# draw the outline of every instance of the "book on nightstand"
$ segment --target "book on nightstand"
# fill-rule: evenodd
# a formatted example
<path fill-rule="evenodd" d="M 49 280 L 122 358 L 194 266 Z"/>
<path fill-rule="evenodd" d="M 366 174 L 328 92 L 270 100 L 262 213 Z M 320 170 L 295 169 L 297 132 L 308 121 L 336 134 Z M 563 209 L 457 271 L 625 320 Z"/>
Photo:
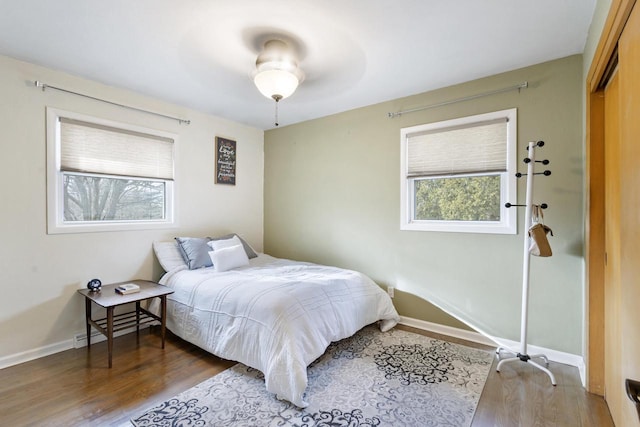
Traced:
<path fill-rule="evenodd" d="M 141 288 L 137 285 L 132 283 L 127 283 L 117 286 L 115 289 L 116 292 L 123 295 L 139 292 Z"/>

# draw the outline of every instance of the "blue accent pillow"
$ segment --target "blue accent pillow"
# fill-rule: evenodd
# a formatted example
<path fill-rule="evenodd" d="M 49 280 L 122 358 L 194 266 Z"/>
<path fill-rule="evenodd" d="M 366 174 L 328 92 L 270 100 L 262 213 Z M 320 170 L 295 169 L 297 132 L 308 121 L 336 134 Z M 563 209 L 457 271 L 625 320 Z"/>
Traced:
<path fill-rule="evenodd" d="M 206 245 L 211 239 L 207 237 L 206 238 L 184 237 L 176 237 L 175 240 L 177 241 L 180 252 L 185 262 L 190 270 L 206 267 L 211 267 L 213 264 L 207 252 L 211 249 Z"/>

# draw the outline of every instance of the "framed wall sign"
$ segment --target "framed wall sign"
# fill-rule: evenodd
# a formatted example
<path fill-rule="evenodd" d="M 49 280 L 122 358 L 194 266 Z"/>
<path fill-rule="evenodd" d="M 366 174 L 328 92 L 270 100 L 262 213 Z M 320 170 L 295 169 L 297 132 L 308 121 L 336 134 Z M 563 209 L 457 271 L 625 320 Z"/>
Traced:
<path fill-rule="evenodd" d="M 215 182 L 218 184 L 224 184 L 235 185 L 236 181 L 236 141 L 220 137 L 215 137 L 216 158 L 215 162 L 216 166 L 216 178 Z"/>

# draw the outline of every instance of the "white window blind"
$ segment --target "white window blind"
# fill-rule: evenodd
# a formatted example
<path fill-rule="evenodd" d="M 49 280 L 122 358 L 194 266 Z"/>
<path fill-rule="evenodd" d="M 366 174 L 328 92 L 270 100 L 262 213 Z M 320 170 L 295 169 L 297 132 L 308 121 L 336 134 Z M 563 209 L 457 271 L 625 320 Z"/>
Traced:
<path fill-rule="evenodd" d="M 71 119 L 60 117 L 61 146 L 60 159 L 62 171 L 90 173 L 169 180 L 174 180 L 174 143 L 173 139 Z"/>
<path fill-rule="evenodd" d="M 407 135 L 407 160 L 408 164 L 407 177 L 450 175 L 489 172 L 503 172 L 507 170 L 507 119 L 499 119 L 484 122 L 431 130 Z"/>

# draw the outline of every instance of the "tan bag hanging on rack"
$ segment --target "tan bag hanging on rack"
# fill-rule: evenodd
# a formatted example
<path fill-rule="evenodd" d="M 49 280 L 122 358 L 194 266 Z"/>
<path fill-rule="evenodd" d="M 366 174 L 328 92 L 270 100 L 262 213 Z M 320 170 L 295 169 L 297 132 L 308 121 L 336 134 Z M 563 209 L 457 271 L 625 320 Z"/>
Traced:
<path fill-rule="evenodd" d="M 531 241 L 529 250 L 532 256 L 548 257 L 552 256 L 552 251 L 547 238 L 547 234 L 553 235 L 552 229 L 544 224 L 542 210 L 539 205 L 532 205 L 532 217 L 533 223 L 528 232 Z"/>

